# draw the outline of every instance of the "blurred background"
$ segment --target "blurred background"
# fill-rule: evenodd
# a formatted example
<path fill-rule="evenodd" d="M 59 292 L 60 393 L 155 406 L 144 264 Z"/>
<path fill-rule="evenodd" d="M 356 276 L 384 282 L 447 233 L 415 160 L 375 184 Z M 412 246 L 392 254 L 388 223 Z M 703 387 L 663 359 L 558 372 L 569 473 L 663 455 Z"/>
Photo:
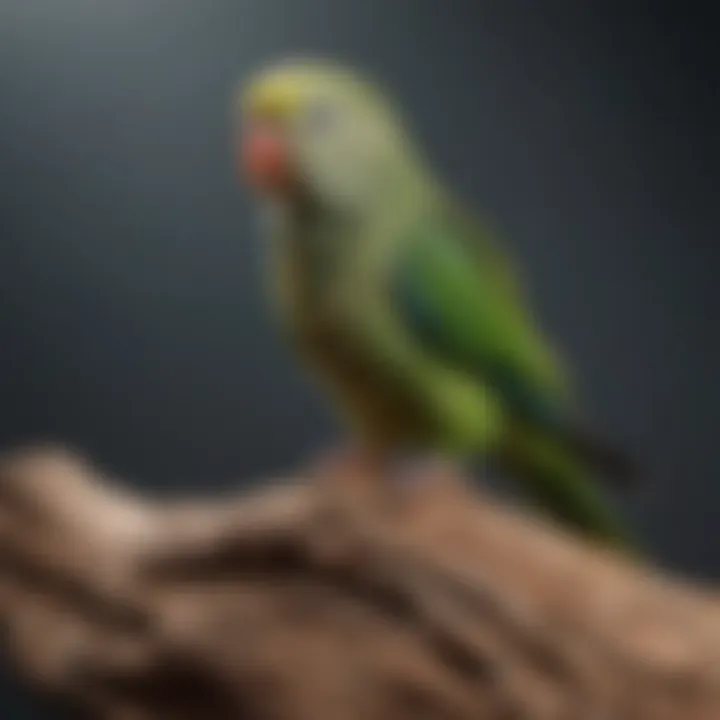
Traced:
<path fill-rule="evenodd" d="M 650 481 L 617 499 L 661 562 L 683 574 L 720 577 L 720 458 L 716 436 L 720 412 L 720 343 L 717 332 L 720 208 L 720 167 L 717 24 L 702 3 L 456 0 L 0 0 L 0 445 L 46 437 L 67 441 L 140 486 L 200 493 L 290 469 L 336 438 L 340 430 L 327 404 L 311 388 L 273 328 L 265 306 L 261 249 L 250 200 L 236 181 L 230 142 L 230 104 L 237 82 L 267 61 L 298 54 L 326 56 L 349 63 L 380 79 L 397 94 L 440 172 L 473 204 L 494 219 L 523 263 L 546 325 L 572 360 L 590 415 L 637 452 L 649 469 Z M 43 716 L 6 685 L 0 689 L 3 718 Z"/>

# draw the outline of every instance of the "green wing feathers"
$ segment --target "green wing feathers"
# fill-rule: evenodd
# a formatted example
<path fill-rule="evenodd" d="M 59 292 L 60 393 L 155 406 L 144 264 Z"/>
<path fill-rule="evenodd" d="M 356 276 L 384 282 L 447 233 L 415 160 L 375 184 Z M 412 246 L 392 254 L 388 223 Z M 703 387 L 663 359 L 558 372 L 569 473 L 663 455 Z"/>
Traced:
<path fill-rule="evenodd" d="M 539 333 L 525 307 L 520 288 L 512 274 L 509 265 L 491 243 L 490 238 L 477 233 L 470 235 L 467 227 L 452 217 L 441 216 L 414 229 L 397 260 L 393 280 L 393 304 L 405 324 L 429 352 L 449 364 L 492 385 L 515 414 L 536 422 L 553 423 L 569 411 L 571 394 L 565 373 L 558 359 Z"/>
<path fill-rule="evenodd" d="M 508 421 L 500 446 L 490 451 L 521 478 L 530 494 L 559 518 L 594 535 L 616 539 L 622 535 L 613 516 L 586 469 L 596 459 L 615 457 L 609 451 L 603 455 L 604 445 L 578 427 L 571 390 L 563 367 L 541 334 L 525 304 L 521 288 L 509 263 L 489 238 L 455 213 L 441 212 L 413 228 L 396 260 L 392 281 L 393 308 L 408 331 L 428 354 L 491 387 L 501 401 Z"/>

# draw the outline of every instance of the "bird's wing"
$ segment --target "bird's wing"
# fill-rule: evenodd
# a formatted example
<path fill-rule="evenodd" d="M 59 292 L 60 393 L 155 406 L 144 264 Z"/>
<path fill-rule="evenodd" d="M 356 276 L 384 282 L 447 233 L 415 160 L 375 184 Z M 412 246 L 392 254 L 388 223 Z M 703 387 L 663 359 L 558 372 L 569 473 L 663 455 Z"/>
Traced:
<path fill-rule="evenodd" d="M 562 421 L 569 406 L 565 375 L 556 358 L 541 336 L 527 310 L 520 285 L 510 264 L 490 237 L 460 215 L 452 213 L 436 213 L 415 225 L 396 260 L 391 281 L 393 306 L 403 325 L 428 353 L 466 373 L 473 374 L 493 388 L 519 419 L 553 425 Z"/>

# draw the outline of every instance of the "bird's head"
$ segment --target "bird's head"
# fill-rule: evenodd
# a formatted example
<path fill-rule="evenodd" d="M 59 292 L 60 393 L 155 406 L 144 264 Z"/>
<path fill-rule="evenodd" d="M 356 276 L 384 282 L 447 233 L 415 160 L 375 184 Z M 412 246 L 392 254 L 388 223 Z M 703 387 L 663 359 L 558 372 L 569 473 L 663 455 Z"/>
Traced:
<path fill-rule="evenodd" d="M 292 200 L 294 196 L 308 196 L 329 204 L 341 202 L 357 203 L 383 192 L 385 186 L 398 180 L 414 161 L 400 118 L 377 88 L 346 69 L 318 61 L 286 63 L 269 68 L 252 79 L 244 89 L 240 99 L 241 130 L 239 146 L 239 163 L 242 173 L 256 191 L 282 201 Z"/>

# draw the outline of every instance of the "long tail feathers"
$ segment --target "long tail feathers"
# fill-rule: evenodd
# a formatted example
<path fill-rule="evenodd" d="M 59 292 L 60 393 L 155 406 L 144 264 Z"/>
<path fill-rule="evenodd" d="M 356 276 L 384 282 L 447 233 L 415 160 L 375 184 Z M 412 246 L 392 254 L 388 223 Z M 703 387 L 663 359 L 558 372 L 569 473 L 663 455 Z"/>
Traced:
<path fill-rule="evenodd" d="M 629 551 L 635 544 L 617 512 L 595 482 L 586 460 L 578 455 L 566 442 L 561 442 L 524 431 L 515 435 L 502 454 L 501 463 L 522 485 L 526 493 L 542 508 L 562 524 L 575 529 L 583 535 Z"/>

